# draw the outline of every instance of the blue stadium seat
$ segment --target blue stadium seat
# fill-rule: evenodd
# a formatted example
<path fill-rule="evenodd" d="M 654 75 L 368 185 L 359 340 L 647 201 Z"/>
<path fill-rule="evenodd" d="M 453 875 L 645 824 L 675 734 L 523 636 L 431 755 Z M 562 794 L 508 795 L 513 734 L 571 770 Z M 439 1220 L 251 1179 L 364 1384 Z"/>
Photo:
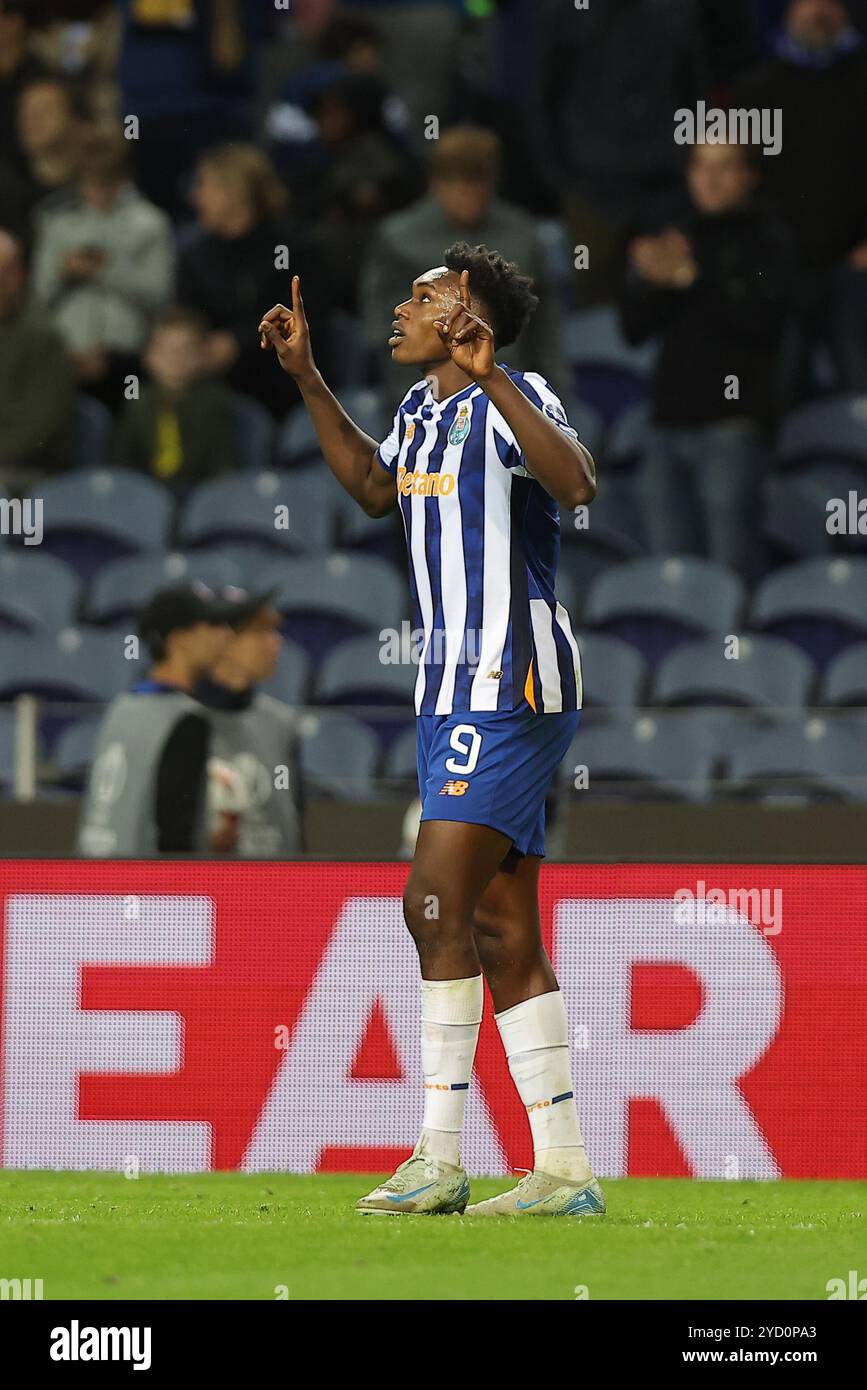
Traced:
<path fill-rule="evenodd" d="M 831 662 L 825 672 L 820 694 L 820 704 L 867 706 L 867 642 L 858 642 L 847 647 Z"/>
<path fill-rule="evenodd" d="M 584 624 L 623 638 L 637 648 L 654 666 L 680 643 L 703 633 L 733 633 L 744 602 L 744 588 L 739 578 L 727 569 L 707 559 L 689 556 L 674 556 L 639 559 L 607 569 L 594 582 L 588 596 L 583 619 Z"/>
<path fill-rule="evenodd" d="M 794 645 L 781 639 L 749 635 L 739 637 L 738 658 L 726 658 L 722 641 L 719 637 L 689 643 L 672 652 L 662 663 L 656 673 L 652 694 L 653 702 L 660 705 L 744 705 L 770 709 L 800 707 L 807 703 L 816 673 L 808 657 Z"/>
<path fill-rule="evenodd" d="M 810 714 L 806 718 L 784 723 L 756 734 L 754 738 L 733 752 L 729 770 L 729 787 L 734 793 L 762 800 L 819 798 L 867 803 L 867 775 L 863 756 L 864 740 L 843 722 Z"/>
<path fill-rule="evenodd" d="M 260 687 L 262 692 L 293 706 L 304 705 L 307 701 L 310 682 L 310 661 L 305 651 L 293 642 L 284 641 L 281 646 L 277 667 L 274 676 Z"/>
<path fill-rule="evenodd" d="M 656 344 L 650 343 L 640 346 L 631 346 L 623 335 L 617 310 L 608 305 L 572 313 L 564 324 L 564 351 L 569 361 L 577 367 L 602 366 L 620 369 L 645 378 L 651 374 L 657 353 Z"/>
<path fill-rule="evenodd" d="M 271 471 L 225 476 L 200 485 L 191 492 L 181 515 L 180 534 L 185 543 L 197 546 L 224 541 L 251 543 L 259 547 L 270 546 L 277 553 L 287 554 L 327 549 L 334 531 L 333 511 L 334 479 L 319 466 L 299 474 Z"/>
<path fill-rule="evenodd" d="M 641 537 L 641 520 L 632 489 L 621 480 L 618 485 L 609 479 L 604 482 L 596 499 L 584 510 L 561 508 L 561 538 L 563 542 L 559 567 L 567 570 L 583 592 L 590 588 L 602 569 L 642 556 L 646 552 Z"/>
<path fill-rule="evenodd" d="M 369 801 L 377 792 L 375 778 L 380 756 L 380 746 L 375 734 L 362 722 L 350 715 L 335 711 L 307 712 L 300 719 L 300 756 L 303 776 L 308 789 L 342 800 Z"/>
<path fill-rule="evenodd" d="M 13 709 L 0 708 L 0 791 L 6 792 L 13 786 L 15 773 L 16 749 L 15 716 Z"/>
<path fill-rule="evenodd" d="M 61 701 L 105 701 L 129 685 L 134 666 L 125 659 L 123 644 L 119 634 L 102 630 L 67 627 L 54 632 L 37 635 L 0 635 L 0 700 L 22 693 L 30 693 Z"/>
<path fill-rule="evenodd" d="M 640 654 L 631 646 L 615 637 L 597 633 L 577 633 L 576 638 L 581 656 L 585 705 L 600 706 L 630 707 L 640 705 L 647 678 L 647 666 Z"/>
<path fill-rule="evenodd" d="M 706 800 L 710 793 L 713 756 L 700 740 L 687 738 L 676 720 L 641 712 L 631 719 L 619 719 L 579 730 L 561 766 L 560 779 L 564 786 L 575 786 L 576 768 L 588 768 L 588 784 L 573 793 L 584 798 L 629 798 L 699 801 Z"/>
<path fill-rule="evenodd" d="M 788 639 L 804 649 L 822 671 L 840 651 L 854 641 L 867 636 L 867 557 L 824 557 L 803 560 L 772 572 L 760 584 L 754 595 L 749 617 L 750 626 Z"/>
<path fill-rule="evenodd" d="M 358 550 L 377 555 L 395 564 L 406 565 L 405 534 L 398 509 L 384 517 L 376 518 L 368 516 L 349 494 L 332 479 L 335 490 L 335 500 L 338 522 L 338 544 L 341 549 Z"/>
<path fill-rule="evenodd" d="M 775 452 L 777 463 L 788 466 L 811 460 L 848 459 L 867 464 L 867 396 L 845 395 L 812 402 L 798 407 L 785 417 L 779 429 Z"/>
<path fill-rule="evenodd" d="M 314 426 L 306 409 L 300 406 L 294 408 L 286 417 L 280 429 L 278 441 L 278 456 L 283 463 L 291 468 L 320 459 L 321 455 Z M 348 388 L 338 392 L 341 404 L 356 424 L 378 444 L 385 438 L 391 427 L 393 413 L 386 406 L 380 392 L 369 388 Z"/>
<path fill-rule="evenodd" d="M 105 467 L 110 464 L 111 440 L 113 425 L 111 413 L 101 401 L 85 394 L 80 394 L 76 397 L 71 454 L 73 468 L 86 470 Z"/>
<path fill-rule="evenodd" d="M 39 485 L 38 494 L 43 500 L 44 548 L 67 562 L 87 580 L 105 563 L 122 556 L 165 547 L 173 511 L 173 499 L 162 485 L 137 472 L 115 467 L 72 471 L 44 481 Z"/>
<path fill-rule="evenodd" d="M 379 558 L 352 553 L 335 552 L 325 557 L 295 558 L 276 564 L 261 575 L 261 587 L 277 586 L 275 604 L 285 616 L 286 633 L 307 651 L 317 664 L 336 642 L 363 632 L 378 632 L 383 629 L 401 630 L 401 623 L 408 618 L 409 606 L 405 586 L 395 568 Z"/>
<path fill-rule="evenodd" d="M 232 393 L 232 419 L 235 437 L 236 453 L 240 467 L 245 470 L 256 471 L 267 470 L 272 466 L 276 432 L 274 420 L 268 410 L 258 401 L 240 393 Z"/>
<path fill-rule="evenodd" d="M 418 786 L 417 751 L 417 731 L 414 726 L 401 731 L 390 747 L 386 756 L 384 776 L 393 787 L 402 791 L 415 792 Z"/>
<path fill-rule="evenodd" d="M 23 546 L 0 550 L 0 630 L 33 631 L 43 627 L 61 627 L 74 621 L 80 599 L 81 581 L 70 567 L 52 555 L 41 553 L 40 548 Z"/>
<path fill-rule="evenodd" d="M 55 784 L 74 790 L 83 790 L 92 761 L 97 732 L 101 721 L 99 717 L 89 717 L 67 725 L 60 734 L 55 745 L 52 759 Z"/>
<path fill-rule="evenodd" d="M 816 481 L 800 476 L 772 475 L 765 480 L 763 487 L 763 532 L 775 552 L 786 559 L 795 559 L 831 553 L 833 540 L 826 527 L 828 494 Z"/>
<path fill-rule="evenodd" d="M 87 598 L 86 608 L 88 620 L 97 623 L 112 623 L 136 614 L 150 595 L 165 586 L 198 580 L 214 588 L 230 585 L 241 586 L 243 582 L 239 567 L 219 552 L 191 551 L 148 554 L 115 561 L 104 567 L 92 581 Z"/>
<path fill-rule="evenodd" d="M 318 704 L 338 704 L 367 706 L 388 705 L 411 706 L 418 667 L 406 653 L 403 661 L 387 661 L 383 659 L 384 646 L 374 632 L 342 642 L 328 653 L 317 673 L 314 685 L 314 701 Z"/>

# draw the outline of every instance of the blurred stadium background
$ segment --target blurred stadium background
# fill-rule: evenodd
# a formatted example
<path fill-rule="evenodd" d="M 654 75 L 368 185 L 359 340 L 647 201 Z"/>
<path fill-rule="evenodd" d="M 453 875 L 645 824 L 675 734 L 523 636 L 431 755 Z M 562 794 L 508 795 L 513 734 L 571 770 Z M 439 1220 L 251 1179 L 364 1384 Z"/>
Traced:
<path fill-rule="evenodd" d="M 812 857 L 862 838 L 867 797 L 867 531 L 828 532 L 827 501 L 863 491 L 867 474 L 867 91 L 859 4 L 820 0 L 775 3 L 608 0 L 582 15 L 567 3 L 297 3 L 284 12 L 266 3 L 2 3 L 0 19 L 0 496 L 42 498 L 44 540 L 29 546 L 10 523 L 0 541 L 0 836 L 6 854 L 69 853 L 95 728 L 105 703 L 134 679 L 123 643 L 147 594 L 182 578 L 277 590 L 286 644 L 270 691 L 300 710 L 309 853 L 391 857 L 402 851 L 402 817 L 414 793 L 413 666 L 380 661 L 380 631 L 410 620 L 399 521 L 370 522 L 344 497 L 323 463 L 292 385 L 257 348 L 256 319 L 301 272 L 318 361 L 351 413 L 382 438 L 402 389 L 383 344 L 394 303 L 437 248 L 460 236 L 493 244 L 534 272 L 542 302 L 534 329 L 507 359 L 547 374 L 598 461 L 601 487 L 588 521 L 564 515 L 559 592 L 581 634 L 588 712 L 556 800 L 552 853 L 633 858 L 646 844 L 648 822 L 632 812 L 653 801 L 658 853 L 740 854 L 750 847 Z M 650 310 L 636 239 L 695 223 L 684 150 L 671 141 L 672 112 L 698 101 L 783 107 L 783 152 L 759 158 L 754 219 L 723 269 L 695 231 L 707 295 L 688 319 Z M 732 477 L 727 537 L 690 514 L 687 479 L 716 448 Z M 747 386 L 741 409 L 707 403 L 706 378 L 729 345 Z M 737 283 L 766 237 L 776 249 L 761 296 Z M 678 457 L 667 479 L 682 516 L 659 517 L 645 489 Z M 820 62 L 795 52 L 799 24 L 831 35 Z M 820 819 L 787 816 L 778 833 L 772 809 L 831 802 Z M 168 428 L 161 390 L 175 369 L 185 380 Z M 724 656 L 722 635 L 740 637 L 739 659 Z M 274 530 L 274 505 L 289 506 L 289 528 Z M 589 787 L 574 792 L 575 765 L 589 766 Z M 589 246 L 590 269 L 573 269 L 579 245 Z M 274 270 L 274 247 L 286 246 L 289 266 Z"/>

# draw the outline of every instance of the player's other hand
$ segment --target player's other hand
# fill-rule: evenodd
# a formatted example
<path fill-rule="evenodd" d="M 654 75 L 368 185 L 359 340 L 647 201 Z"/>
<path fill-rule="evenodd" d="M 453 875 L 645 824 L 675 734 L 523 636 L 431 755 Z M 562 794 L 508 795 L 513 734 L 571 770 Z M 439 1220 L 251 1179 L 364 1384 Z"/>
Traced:
<path fill-rule="evenodd" d="M 434 326 L 455 365 L 476 381 L 484 381 L 492 375 L 496 366 L 493 333 L 491 326 L 471 309 L 471 299 L 469 285 L 469 271 L 463 270 L 460 277 L 460 303 L 453 308 L 445 319 L 436 321 Z"/>
<path fill-rule="evenodd" d="M 278 303 L 264 315 L 259 325 L 260 347 L 265 350 L 273 348 L 283 370 L 294 378 L 302 377 L 314 369 L 308 323 L 306 319 L 300 288 L 300 278 L 296 274 L 292 279 L 292 309 Z"/>

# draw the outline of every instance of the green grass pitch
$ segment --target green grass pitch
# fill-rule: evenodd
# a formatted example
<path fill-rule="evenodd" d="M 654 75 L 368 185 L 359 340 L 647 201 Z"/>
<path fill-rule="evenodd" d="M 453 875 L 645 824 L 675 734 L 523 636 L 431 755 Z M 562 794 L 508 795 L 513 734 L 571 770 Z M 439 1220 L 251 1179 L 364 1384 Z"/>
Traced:
<path fill-rule="evenodd" d="M 363 1175 L 212 1174 L 127 1178 L 111 1173 L 0 1171 L 0 1278 L 42 1278 L 44 1299 L 364 1300 L 573 1299 L 637 1299 L 827 1299 L 826 1282 L 856 1269 L 867 1275 L 867 1182 L 781 1182 L 774 1183 L 635 1179 L 606 1181 L 609 1215 L 584 1221 L 523 1218 L 486 1221 L 455 1217 L 359 1216 L 352 1202 L 374 1184 Z M 508 1181 L 474 1181 L 473 1200 L 501 1191 Z"/>

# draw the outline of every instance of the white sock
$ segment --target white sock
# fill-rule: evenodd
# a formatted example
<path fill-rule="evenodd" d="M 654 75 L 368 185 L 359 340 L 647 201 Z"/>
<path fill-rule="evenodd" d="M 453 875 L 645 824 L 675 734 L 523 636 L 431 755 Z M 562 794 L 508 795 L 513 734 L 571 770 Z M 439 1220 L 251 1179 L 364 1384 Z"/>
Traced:
<path fill-rule="evenodd" d="M 454 1166 L 460 1166 L 460 1137 L 483 1009 L 483 983 L 481 975 L 465 979 L 438 981 L 421 980 L 422 1060 L 425 1085 L 423 1128 L 414 1152 L 436 1157 Z"/>
<path fill-rule="evenodd" d="M 538 1170 L 578 1182 L 588 1181 L 592 1176 L 578 1119 L 571 1076 L 566 1015 L 561 992 L 554 991 L 526 1000 L 495 1016 L 508 1060 L 510 1072 L 528 1113 L 534 1148 L 534 1165 Z"/>

